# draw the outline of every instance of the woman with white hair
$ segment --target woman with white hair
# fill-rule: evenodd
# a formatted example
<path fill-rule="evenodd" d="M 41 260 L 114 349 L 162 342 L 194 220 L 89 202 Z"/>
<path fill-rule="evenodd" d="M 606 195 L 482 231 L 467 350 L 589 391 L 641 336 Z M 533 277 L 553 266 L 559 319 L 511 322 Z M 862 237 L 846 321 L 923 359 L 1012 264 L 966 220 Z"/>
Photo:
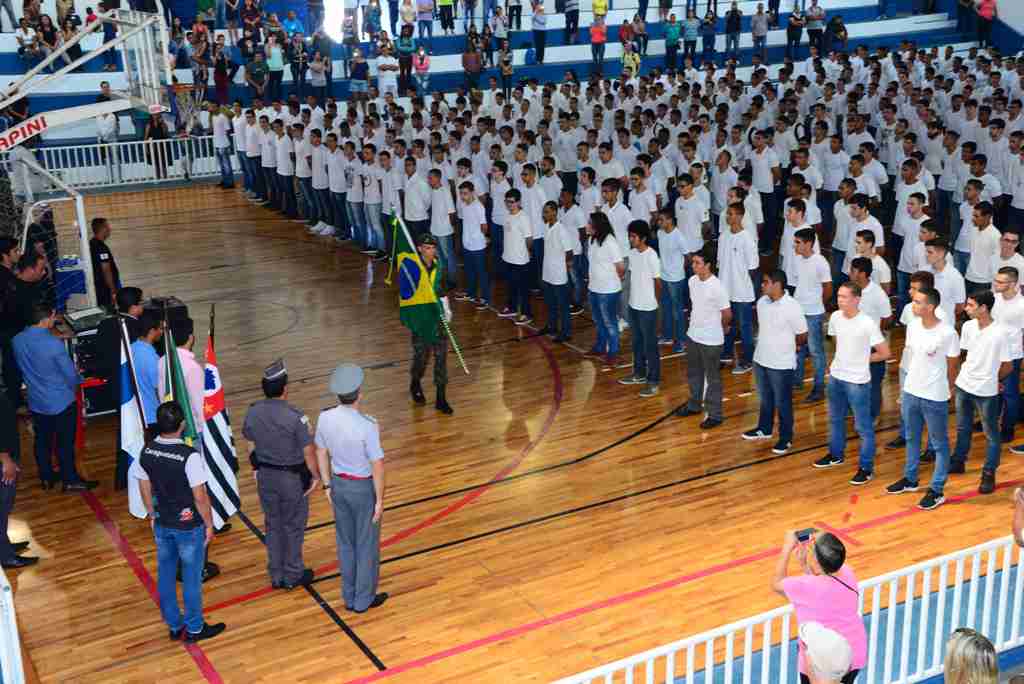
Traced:
<path fill-rule="evenodd" d="M 806 674 L 801 674 L 802 680 L 815 684 L 839 684 L 848 680 L 852 656 L 852 651 L 849 643 L 842 635 L 816 622 L 800 624 L 799 637 L 807 670 Z"/>
<path fill-rule="evenodd" d="M 966 628 L 959 628 L 954 631 L 949 640 L 944 664 L 946 684 L 997 684 L 999 679 L 998 660 L 993 644 L 983 635 L 972 629 Z"/>

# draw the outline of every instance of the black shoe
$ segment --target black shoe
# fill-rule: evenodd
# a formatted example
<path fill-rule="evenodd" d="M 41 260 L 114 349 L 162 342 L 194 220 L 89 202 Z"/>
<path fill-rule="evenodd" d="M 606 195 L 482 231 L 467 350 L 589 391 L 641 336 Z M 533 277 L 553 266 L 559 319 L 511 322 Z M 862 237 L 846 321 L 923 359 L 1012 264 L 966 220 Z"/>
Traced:
<path fill-rule="evenodd" d="M 549 326 L 545 325 L 544 327 L 537 331 L 537 335 L 543 336 L 544 335 L 549 335 L 553 333 L 553 329 Z"/>
<path fill-rule="evenodd" d="M 995 472 L 988 470 L 984 470 L 983 469 L 978 491 L 981 494 L 990 494 L 994 492 L 996 484 L 995 479 Z"/>
<path fill-rule="evenodd" d="M 305 568 L 299 580 L 295 582 L 282 582 L 282 588 L 290 590 L 300 586 L 307 586 L 311 584 L 314 577 L 313 569 Z"/>
<path fill-rule="evenodd" d="M 788 441 L 780 441 L 772 448 L 772 453 L 778 455 L 784 455 L 788 453 L 791 448 L 792 443 Z"/>
<path fill-rule="evenodd" d="M 934 450 L 929 448 L 924 451 L 921 456 L 920 461 L 922 463 L 934 463 L 936 459 L 936 454 Z"/>
<path fill-rule="evenodd" d="M 215 637 L 221 633 L 226 629 L 225 623 L 217 623 L 212 625 L 204 622 L 201 632 L 196 633 L 186 632 L 185 637 L 185 641 L 189 643 L 193 643 Z"/>
<path fill-rule="evenodd" d="M 15 556 L 11 559 L 0 563 L 0 567 L 4 569 L 17 569 L 33 565 L 39 562 L 39 557 L 21 556 Z"/>
<path fill-rule="evenodd" d="M 72 493 L 90 491 L 98 486 L 98 481 L 88 480 L 80 480 L 80 481 L 62 484 L 62 492 L 67 493 L 71 492 Z"/>
<path fill-rule="evenodd" d="M 917 491 L 918 487 L 918 483 L 909 481 L 905 478 L 901 478 L 901 479 L 887 487 L 885 491 L 889 494 L 898 494 Z"/>
<path fill-rule="evenodd" d="M 183 627 L 176 630 L 168 630 L 169 639 L 172 641 L 179 641 L 183 636 L 185 632 L 185 628 Z"/>
<path fill-rule="evenodd" d="M 973 424 L 973 432 L 976 433 L 982 433 L 983 431 L 983 426 L 982 422 L 978 421 Z"/>
<path fill-rule="evenodd" d="M 906 440 L 901 436 L 889 442 L 885 445 L 886 449 L 900 449 L 906 447 Z"/>
<path fill-rule="evenodd" d="M 1006 444 L 1012 443 L 1014 438 L 1014 433 L 1012 429 L 1002 431 L 1000 439 L 1001 443 Z"/>
<path fill-rule="evenodd" d="M 365 613 L 367 610 L 378 607 L 384 604 L 389 597 L 389 595 L 387 592 L 377 593 L 367 608 L 361 611 L 357 610 L 353 610 L 352 612 L 359 613 Z"/>
<path fill-rule="evenodd" d="M 813 467 L 822 469 L 840 465 L 844 462 L 844 458 L 834 456 L 829 454 L 824 456 L 813 463 Z"/>
<path fill-rule="evenodd" d="M 452 415 L 454 412 L 452 408 L 446 400 L 445 391 L 444 387 L 438 387 L 435 404 L 435 408 L 440 412 L 446 415 Z"/>
<path fill-rule="evenodd" d="M 279 581 L 272 581 L 272 588 L 275 589 L 281 589 L 285 588 L 285 584 L 283 581 L 277 580 Z"/>
<path fill-rule="evenodd" d="M 713 429 L 721 425 L 723 421 L 719 419 L 709 417 L 700 423 L 701 429 L 708 430 Z"/>
<path fill-rule="evenodd" d="M 220 567 L 215 563 L 207 561 L 204 566 L 201 581 L 204 583 L 220 574 Z"/>
<path fill-rule="evenodd" d="M 947 472 L 949 474 L 965 474 L 966 470 L 965 463 L 963 462 L 951 462 Z"/>
<path fill-rule="evenodd" d="M 872 473 L 859 467 L 857 472 L 849 482 L 849 484 L 857 486 L 865 484 L 870 481 L 873 477 Z"/>
<path fill-rule="evenodd" d="M 426 401 L 421 384 L 419 380 L 412 380 L 410 387 L 410 391 L 412 399 L 416 404 L 423 405 L 427 402 Z"/>
<path fill-rule="evenodd" d="M 28 541 L 24 541 L 20 542 L 15 542 L 10 545 L 15 553 L 19 553 L 26 550 L 30 544 Z"/>
<path fill-rule="evenodd" d="M 570 306 L 570 315 L 575 316 L 584 313 L 584 306 Z"/>
<path fill-rule="evenodd" d="M 825 395 L 824 392 L 817 391 L 813 391 L 804 399 L 803 403 L 808 404 L 816 403 L 825 399 Z"/>
<path fill-rule="evenodd" d="M 935 493 L 933 490 L 929 489 L 918 504 L 918 508 L 925 510 L 931 510 L 938 507 L 946 501 L 943 495 Z"/>
<path fill-rule="evenodd" d="M 688 405 L 684 405 L 674 410 L 674 415 L 678 417 L 688 417 L 696 415 L 700 415 L 701 411 L 690 409 Z"/>
<path fill-rule="evenodd" d="M 41 481 L 41 485 L 44 490 L 49 490 L 54 488 L 59 479 L 53 479 L 49 480 L 43 479 Z"/>

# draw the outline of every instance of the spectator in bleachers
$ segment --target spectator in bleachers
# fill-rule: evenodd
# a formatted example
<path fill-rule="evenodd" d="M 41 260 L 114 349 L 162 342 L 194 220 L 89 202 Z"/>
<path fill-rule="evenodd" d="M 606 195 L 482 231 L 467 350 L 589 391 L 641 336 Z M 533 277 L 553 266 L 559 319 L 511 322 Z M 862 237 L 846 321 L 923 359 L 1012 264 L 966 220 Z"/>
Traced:
<path fill-rule="evenodd" d="M 811 0 L 811 4 L 806 11 L 807 30 L 809 39 L 810 46 L 818 48 L 819 52 L 823 51 L 823 38 L 826 13 L 823 7 L 820 6 L 818 0 Z"/>
<path fill-rule="evenodd" d="M 26 18 L 21 18 L 18 23 L 18 27 L 14 34 L 18 45 L 17 53 L 21 59 L 27 62 L 37 59 L 41 59 L 43 56 L 36 31 L 31 27 Z"/>
<path fill-rule="evenodd" d="M 804 543 L 798 540 L 796 532 L 791 531 L 786 533 L 771 584 L 772 589 L 789 600 L 793 605 L 799 625 L 817 623 L 836 632 L 846 639 L 853 653 L 848 672 L 839 680 L 844 684 L 855 682 L 858 671 L 865 666 L 867 655 L 867 636 L 859 605 L 858 579 L 846 563 L 846 548 L 834 534 L 814 532 Z M 802 681 L 809 682 L 812 669 L 809 665 L 806 645 L 800 645 L 800 669 Z M 802 575 L 787 576 L 789 563 L 794 551 L 803 571 Z"/>
<path fill-rule="evenodd" d="M 10 21 L 12 32 L 16 31 L 19 25 L 19 23 L 15 16 L 12 3 L 12 0 L 0 0 L 0 14 L 6 12 Z M 0 31 L 2 31 L 2 18 L 0 18 Z"/>
<path fill-rule="evenodd" d="M 823 53 L 826 54 L 835 49 L 843 51 L 847 50 L 848 33 L 841 15 L 836 14 L 832 16 L 827 25 L 826 36 L 826 44 Z"/>
<path fill-rule="evenodd" d="M 286 58 L 292 77 L 292 83 L 293 91 L 300 101 L 304 96 L 309 64 L 307 48 L 302 31 L 292 34 L 286 46 Z"/>
<path fill-rule="evenodd" d="M 224 8 L 226 25 L 232 45 L 237 44 L 239 38 L 238 29 L 241 5 L 241 0 L 225 0 L 225 4 Z"/>
<path fill-rule="evenodd" d="M 998 10 L 996 0 L 978 0 L 976 7 L 977 17 L 977 31 L 978 41 L 981 47 L 985 48 L 991 46 L 991 34 L 993 21 L 998 18 Z"/>
<path fill-rule="evenodd" d="M 804 649 L 804 654 L 808 669 L 807 674 L 801 674 L 801 681 L 806 684 L 837 684 L 854 680 L 848 676 L 853 653 L 849 643 L 842 635 L 816 622 L 801 624 L 798 634 Z"/>
<path fill-rule="evenodd" d="M 68 44 L 76 38 L 78 34 L 77 28 L 69 17 L 65 17 L 61 25 L 61 39 L 63 44 Z M 83 55 L 81 45 L 76 43 L 69 46 L 66 53 L 66 59 L 73 63 Z"/>
<path fill-rule="evenodd" d="M 603 73 L 603 65 L 607 39 L 607 28 L 603 16 L 600 16 L 595 13 L 594 20 L 590 28 L 590 34 L 592 53 L 592 58 L 594 62 L 595 71 L 598 75 Z M 509 100 L 508 94 L 505 100 Z"/>
<path fill-rule="evenodd" d="M 117 50 L 108 50 L 103 53 L 105 71 L 117 71 Z M 107 43 L 115 39 L 117 35 L 117 28 L 115 24 L 108 22 L 104 22 L 102 27 L 103 33 L 103 42 Z M 107 12 L 116 7 L 117 0 L 104 0 L 100 4 L 101 11 Z"/>
<path fill-rule="evenodd" d="M 726 42 L 726 47 L 725 54 L 738 61 L 739 57 L 739 40 L 742 28 L 742 22 L 743 12 L 739 9 L 737 1 L 733 1 L 730 9 L 725 16 Z"/>
<path fill-rule="evenodd" d="M 306 25 L 306 34 L 311 35 L 321 30 L 324 18 L 324 0 L 307 0 Z"/>
<path fill-rule="evenodd" d="M 454 0 L 437 0 L 437 4 L 439 9 L 441 26 L 444 35 L 455 35 L 454 12 Z"/>
<path fill-rule="evenodd" d="M 38 29 L 39 27 L 41 15 L 41 4 L 40 0 L 23 0 L 22 15 L 32 27 Z"/>
<path fill-rule="evenodd" d="M 691 9 L 687 13 L 687 18 L 684 20 L 682 29 L 684 48 L 684 60 L 688 57 L 695 59 L 696 46 L 699 35 L 701 23 L 697 17 L 695 11 Z"/>
<path fill-rule="evenodd" d="M 645 21 L 642 14 L 636 14 L 633 19 L 634 45 L 637 52 L 642 56 L 646 56 L 648 48 L 649 38 Z"/>
<path fill-rule="evenodd" d="M 243 28 L 252 31 L 252 40 L 254 44 L 260 43 L 262 39 L 261 35 L 262 23 L 262 14 L 254 0 L 246 0 L 242 8 L 240 14 Z"/>
<path fill-rule="evenodd" d="M 470 41 L 465 52 L 462 54 L 462 67 L 464 72 L 466 91 L 476 90 L 479 86 L 479 80 L 480 74 L 483 68 L 483 64 L 481 55 L 477 48 L 476 41 Z"/>
<path fill-rule="evenodd" d="M 39 21 L 38 36 L 41 50 L 46 57 L 52 53 L 59 50 L 63 44 L 63 38 L 61 32 L 53 23 L 49 15 L 42 14 Z M 66 64 L 70 64 L 70 59 L 67 53 L 62 53 L 61 57 Z M 55 61 L 49 65 L 50 71 L 57 71 L 59 67 L 58 68 Z"/>
<path fill-rule="evenodd" d="M 546 36 L 547 17 L 544 11 L 543 1 L 534 2 L 533 9 L 532 24 L 533 40 L 537 65 L 543 65 L 545 56 Z"/>
<path fill-rule="evenodd" d="M 705 62 L 713 61 L 715 53 L 715 46 L 717 38 L 717 24 L 718 18 L 713 8 L 709 7 L 703 20 L 701 26 L 702 48 L 703 54 L 702 61 Z"/>
<path fill-rule="evenodd" d="M 998 659 L 993 645 L 990 640 L 973 629 L 965 628 L 957 628 L 948 640 L 944 666 L 944 677 L 946 684 L 996 684 L 999 680 Z"/>
<path fill-rule="evenodd" d="M 806 22 L 803 16 L 796 7 L 790 14 L 786 30 L 787 40 L 785 55 L 787 59 L 797 59 L 799 54 L 799 47 L 802 40 L 803 32 Z"/>
<path fill-rule="evenodd" d="M 674 71 L 676 68 L 679 43 L 681 35 L 682 27 L 678 21 L 675 14 L 671 13 L 668 17 L 667 21 L 664 26 L 665 48 L 665 69 Z"/>

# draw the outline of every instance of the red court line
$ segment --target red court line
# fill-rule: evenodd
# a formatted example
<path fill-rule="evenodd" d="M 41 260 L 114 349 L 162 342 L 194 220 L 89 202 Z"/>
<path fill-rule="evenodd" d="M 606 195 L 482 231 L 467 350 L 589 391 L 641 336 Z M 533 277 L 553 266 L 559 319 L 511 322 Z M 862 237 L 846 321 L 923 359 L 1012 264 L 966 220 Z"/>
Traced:
<path fill-rule="evenodd" d="M 548 414 L 536 437 L 522 448 L 518 456 L 511 461 L 495 474 L 490 480 L 479 487 L 466 493 L 462 498 L 408 528 L 404 529 L 381 541 L 381 548 L 386 548 L 415 534 L 458 511 L 474 501 L 517 468 L 545 437 L 550 430 L 560 410 L 564 391 L 563 382 L 558 362 L 547 343 L 537 336 L 530 340 L 538 345 L 545 356 L 551 372 L 553 397 Z M 235 597 L 207 607 L 206 613 L 232 606 L 273 593 L 273 588 L 268 586 L 250 593 Z M 320 575 L 337 570 L 340 564 L 336 561 L 314 568 L 314 575 Z"/>
<path fill-rule="evenodd" d="M 739 567 L 776 556 L 781 549 L 776 547 L 680 576 L 637 590 L 611 597 L 540 620 L 515 627 L 391 667 L 383 671 L 351 680 L 346 684 L 365 684 L 385 679 L 397 674 L 416 669 L 486 646 L 511 639 L 548 626 L 568 621 L 606 608 L 620 605 Z M 866 521 L 842 530 L 844 533 L 873 528 L 908 516 L 926 512 L 915 507 Z M 981 496 L 976 490 L 967 494 L 949 498 L 950 503 L 959 503 Z M 997 485 L 997 489 L 1016 486 L 1024 480 L 1012 480 Z"/>
<path fill-rule="evenodd" d="M 93 512 L 98 521 L 102 524 L 115 547 L 119 550 L 127 563 L 146 590 L 155 604 L 159 607 L 159 597 L 155 581 L 98 498 L 90 491 L 86 491 L 81 495 Z M 223 680 L 200 646 L 183 642 L 185 649 L 192 658 L 206 681 L 216 684 L 222 684 Z"/>
<path fill-rule="evenodd" d="M 833 527 L 821 521 L 815 521 L 813 524 L 817 527 L 827 532 L 831 533 L 840 539 L 845 541 L 855 546 L 861 546 L 862 543 L 841 530 Z"/>

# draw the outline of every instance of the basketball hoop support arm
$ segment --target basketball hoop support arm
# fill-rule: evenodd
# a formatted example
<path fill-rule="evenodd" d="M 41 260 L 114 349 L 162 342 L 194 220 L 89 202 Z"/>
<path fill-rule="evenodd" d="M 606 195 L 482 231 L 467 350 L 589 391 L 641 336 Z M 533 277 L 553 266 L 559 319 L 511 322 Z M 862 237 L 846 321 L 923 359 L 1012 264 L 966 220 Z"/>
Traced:
<path fill-rule="evenodd" d="M 119 98 L 112 100 L 60 109 L 38 114 L 7 130 L 0 134 L 0 152 L 8 152 L 19 145 L 48 130 L 55 127 L 93 118 L 101 115 L 118 112 L 132 108 L 133 104 L 129 99 Z"/>

